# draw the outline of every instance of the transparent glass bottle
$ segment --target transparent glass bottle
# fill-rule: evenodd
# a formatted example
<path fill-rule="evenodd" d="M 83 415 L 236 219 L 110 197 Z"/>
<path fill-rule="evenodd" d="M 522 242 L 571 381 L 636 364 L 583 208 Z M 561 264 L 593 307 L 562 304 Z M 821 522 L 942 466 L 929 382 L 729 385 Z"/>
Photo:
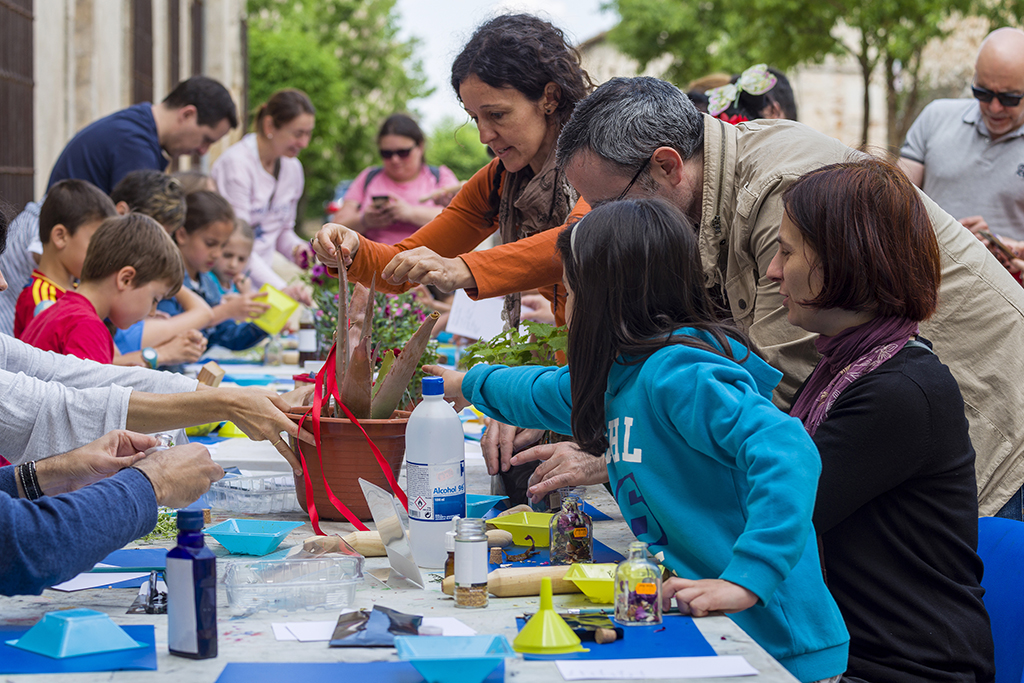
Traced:
<path fill-rule="evenodd" d="M 583 505 L 585 494 L 585 486 L 559 488 L 562 508 L 550 519 L 550 565 L 563 565 L 577 563 L 591 563 L 593 559 L 593 529 L 591 517 L 583 511 Z"/>
<path fill-rule="evenodd" d="M 660 624 L 662 620 L 661 605 L 661 573 L 658 567 L 647 558 L 647 543 L 636 541 L 630 544 L 628 558 L 617 567 L 615 577 L 615 620 L 624 625 Z"/>
<path fill-rule="evenodd" d="M 283 364 L 283 345 L 279 335 L 272 335 L 264 348 L 264 365 L 271 366 L 279 366 Z"/>

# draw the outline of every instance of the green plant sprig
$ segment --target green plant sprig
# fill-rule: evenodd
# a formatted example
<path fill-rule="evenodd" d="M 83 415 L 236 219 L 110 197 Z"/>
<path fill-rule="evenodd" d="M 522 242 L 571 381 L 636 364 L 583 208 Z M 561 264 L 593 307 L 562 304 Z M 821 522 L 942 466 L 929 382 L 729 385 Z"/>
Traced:
<path fill-rule="evenodd" d="M 487 341 L 479 341 L 467 347 L 460 358 L 459 367 L 467 370 L 480 363 L 505 365 L 510 366 L 534 365 L 549 366 L 560 365 L 558 352 L 566 353 L 568 343 L 567 328 L 530 321 L 523 321 L 522 326 L 526 332 L 521 332 L 517 329 L 509 329 Z"/>

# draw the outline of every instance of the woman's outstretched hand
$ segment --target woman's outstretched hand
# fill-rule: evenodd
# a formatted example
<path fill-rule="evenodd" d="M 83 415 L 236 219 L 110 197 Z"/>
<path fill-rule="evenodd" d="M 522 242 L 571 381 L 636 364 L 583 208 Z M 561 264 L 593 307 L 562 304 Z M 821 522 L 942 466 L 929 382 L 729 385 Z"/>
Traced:
<path fill-rule="evenodd" d="M 343 225 L 333 223 L 329 223 L 324 225 L 313 239 L 312 244 L 319 260 L 325 265 L 332 268 L 338 268 L 340 263 L 348 268 L 359 247 L 359 234 Z"/>

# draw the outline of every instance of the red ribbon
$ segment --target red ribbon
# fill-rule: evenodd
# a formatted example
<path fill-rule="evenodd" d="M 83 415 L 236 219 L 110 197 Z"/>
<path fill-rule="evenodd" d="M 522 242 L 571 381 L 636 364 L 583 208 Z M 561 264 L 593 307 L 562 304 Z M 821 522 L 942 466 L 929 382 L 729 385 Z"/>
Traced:
<path fill-rule="evenodd" d="M 407 496 L 399 486 L 387 462 L 378 448 L 355 417 L 343 403 L 338 390 L 335 372 L 336 344 L 331 350 L 326 361 L 316 376 L 312 408 L 303 415 L 299 422 L 299 430 L 310 416 L 312 420 L 317 456 L 326 493 L 334 508 L 359 530 L 366 531 L 366 527 L 333 492 L 328 483 L 324 472 L 321 448 L 321 416 L 324 399 L 333 396 L 349 420 L 358 427 L 366 439 L 393 492 L 408 512 Z M 325 535 L 319 527 L 319 517 L 314 500 L 311 477 L 300 447 L 298 453 L 302 467 L 308 513 L 315 533 L 319 535 Z"/>

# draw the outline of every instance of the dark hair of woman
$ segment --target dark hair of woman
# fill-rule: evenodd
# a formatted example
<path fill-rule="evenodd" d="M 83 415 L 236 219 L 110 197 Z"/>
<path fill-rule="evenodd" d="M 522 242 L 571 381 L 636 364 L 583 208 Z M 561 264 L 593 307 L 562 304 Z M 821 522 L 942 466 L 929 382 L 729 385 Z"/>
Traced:
<path fill-rule="evenodd" d="M 405 137 L 414 141 L 417 146 L 424 143 L 425 137 L 421 129 L 415 120 L 404 114 L 396 113 L 388 117 L 381 125 L 377 138 L 378 143 L 384 136 L 391 135 Z"/>
<path fill-rule="evenodd" d="M 607 445 L 604 396 L 612 363 L 640 364 L 663 347 L 678 344 L 701 348 L 733 359 L 730 338 L 752 349 L 750 341 L 739 329 L 720 321 L 719 313 L 706 288 L 693 224 L 676 207 L 658 198 L 620 200 L 599 206 L 560 234 L 557 243 L 563 264 L 565 281 L 572 291 L 567 353 L 571 370 L 572 432 L 581 449 L 594 455 L 604 455 Z M 674 334 L 682 327 L 706 331 L 716 341 L 714 346 L 690 335 Z"/>
<path fill-rule="evenodd" d="M 202 190 L 188 194 L 186 198 L 187 208 L 186 215 L 183 227 L 187 234 L 192 234 L 204 228 L 212 223 L 221 222 L 230 222 L 234 225 L 235 215 L 233 209 L 226 199 L 218 193 Z"/>
<path fill-rule="evenodd" d="M 897 316 L 919 321 L 927 319 L 935 311 L 941 275 L 940 255 L 936 238 L 926 209 L 915 187 L 901 170 L 889 163 L 873 157 L 854 162 L 833 164 L 804 175 L 785 191 L 783 198 L 786 214 L 800 232 L 805 243 L 817 254 L 823 280 L 822 292 L 807 304 L 820 308 L 839 308 L 854 311 L 874 310 L 878 316 Z"/>
<path fill-rule="evenodd" d="M 577 103 L 587 95 L 594 86 L 589 76 L 581 66 L 579 51 L 567 42 L 563 32 L 548 22 L 528 14 L 511 14 L 496 17 L 479 26 L 453 63 L 450 83 L 461 103 L 460 86 L 470 75 L 475 75 L 484 83 L 495 88 L 514 88 L 534 103 L 541 99 L 549 82 L 558 86 L 558 105 L 551 114 L 560 126 L 569 119 Z M 500 161 L 490 196 L 493 215 L 487 216 L 489 222 L 497 214 L 498 194 L 504 167 Z"/>
<path fill-rule="evenodd" d="M 296 89 L 284 89 L 276 92 L 269 98 L 267 102 L 260 106 L 254 117 L 254 126 L 258 134 L 264 135 L 261 124 L 263 118 L 269 116 L 275 128 L 281 128 L 302 114 L 315 115 L 315 108 L 306 93 Z"/>

